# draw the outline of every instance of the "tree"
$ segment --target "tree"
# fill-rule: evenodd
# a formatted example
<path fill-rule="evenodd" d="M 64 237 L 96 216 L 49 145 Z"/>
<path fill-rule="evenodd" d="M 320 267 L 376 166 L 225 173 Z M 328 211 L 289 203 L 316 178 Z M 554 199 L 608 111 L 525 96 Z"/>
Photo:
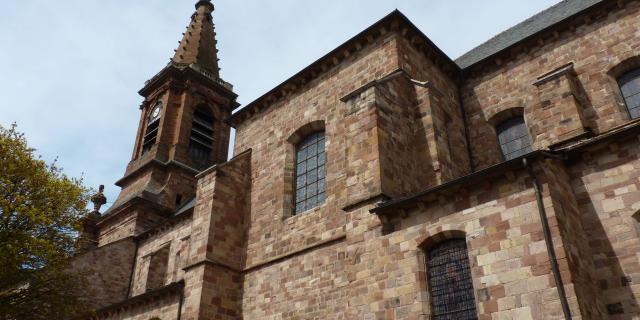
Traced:
<path fill-rule="evenodd" d="M 63 319 L 87 310 L 88 305 L 81 295 L 85 280 L 83 274 L 67 272 L 73 253 L 75 240 L 82 216 L 84 215 L 89 192 L 82 184 L 81 179 L 68 178 L 54 162 L 48 165 L 42 160 L 34 156 L 34 149 L 29 148 L 23 134 L 18 132 L 14 123 L 10 128 L 0 127 L 0 320 Z"/>

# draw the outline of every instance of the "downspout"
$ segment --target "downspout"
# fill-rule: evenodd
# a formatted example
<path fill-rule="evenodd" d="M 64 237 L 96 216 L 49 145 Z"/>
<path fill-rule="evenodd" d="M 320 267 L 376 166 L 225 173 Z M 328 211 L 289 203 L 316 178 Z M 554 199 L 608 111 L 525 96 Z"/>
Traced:
<path fill-rule="evenodd" d="M 133 278 L 136 267 L 137 262 L 137 258 L 139 247 L 138 239 L 134 238 L 135 247 L 135 251 L 134 252 L 132 266 L 129 279 L 129 286 L 128 284 L 127 294 L 125 298 L 129 298 L 131 296 L 131 292 L 133 283 Z"/>
<path fill-rule="evenodd" d="M 571 320 L 572 318 L 569 306 L 559 268 L 556 255 L 551 236 L 551 233 L 546 212 L 544 206 L 539 182 L 533 172 L 533 168 L 527 159 L 523 157 L 523 163 L 531 177 L 536 196 L 537 205 L 543 230 L 543 233 L 545 242 L 550 260 L 551 269 L 553 274 L 565 319 Z"/>
<path fill-rule="evenodd" d="M 467 117 L 466 111 L 463 104 L 462 91 L 462 81 L 460 81 L 458 93 L 458 98 L 459 106 L 462 118 L 464 132 L 465 138 L 465 144 L 469 162 L 470 173 L 475 173 L 475 168 L 472 157 L 472 151 L 470 145 L 470 138 L 468 126 Z"/>
<path fill-rule="evenodd" d="M 180 290 L 179 298 L 179 302 L 177 316 L 177 320 L 180 320 L 181 318 L 181 310 L 183 305 L 184 297 L 184 283 Z"/>

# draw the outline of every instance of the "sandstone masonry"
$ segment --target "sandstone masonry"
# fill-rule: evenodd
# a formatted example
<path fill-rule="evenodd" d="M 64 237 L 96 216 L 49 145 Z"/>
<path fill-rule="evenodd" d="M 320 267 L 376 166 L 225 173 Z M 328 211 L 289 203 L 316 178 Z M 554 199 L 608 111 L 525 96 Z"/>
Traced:
<path fill-rule="evenodd" d="M 232 85 L 220 79 L 211 2 L 198 2 L 193 17 L 171 63 L 144 85 L 139 128 L 133 155 L 123 178 L 116 183 L 123 189 L 115 204 L 98 218 L 93 217 L 83 235 L 95 247 L 76 257 L 76 267 L 93 269 L 95 319 L 589 319 L 639 319 L 640 273 L 640 120 L 631 118 L 632 98 L 621 91 L 621 77 L 640 68 L 640 1 L 565 0 L 499 35 L 453 62 L 402 14 L 396 10 L 239 111 Z M 447 272 L 437 273 L 435 249 L 453 239 L 465 240 L 463 264 L 443 255 Z M 302 141 L 313 134 L 323 133 L 324 157 L 300 162 Z M 531 151 L 507 158 L 508 142 L 531 143 Z M 295 208 L 300 192 L 314 193 L 317 204 L 302 210 Z M 513 119 L 525 120 L 518 137 L 505 136 L 504 124 Z M 237 130 L 233 158 L 226 160 L 231 126 Z M 445 281 L 448 298 L 443 300 L 437 281 Z M 463 317 L 461 301 L 472 301 Z M 301 163 L 313 173 L 301 177 Z M 469 273 L 468 287 L 461 278 Z M 640 76 L 633 83 L 640 89 Z"/>

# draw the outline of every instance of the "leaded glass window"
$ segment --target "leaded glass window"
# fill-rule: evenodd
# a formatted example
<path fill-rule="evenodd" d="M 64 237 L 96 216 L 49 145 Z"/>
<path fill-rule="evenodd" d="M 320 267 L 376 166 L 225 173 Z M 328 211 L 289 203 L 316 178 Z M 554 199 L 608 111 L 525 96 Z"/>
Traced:
<path fill-rule="evenodd" d="M 317 132 L 308 136 L 296 146 L 296 155 L 295 206 L 295 214 L 297 214 L 316 207 L 324 203 L 326 198 L 325 193 L 326 188 L 325 171 L 325 136 L 324 132 Z"/>
<path fill-rule="evenodd" d="M 631 119 L 635 119 L 640 117 L 640 68 L 627 73 L 618 79 L 618 82 L 628 111 Z"/>
<path fill-rule="evenodd" d="M 467 250 L 465 239 L 455 239 L 442 242 L 429 250 L 427 263 L 430 293 L 431 293 L 432 319 L 437 320 L 468 320 L 477 319 L 474 294 Z"/>
<path fill-rule="evenodd" d="M 501 149 L 505 160 L 510 160 L 526 154 L 532 151 L 532 148 L 525 122 L 523 117 L 515 117 L 500 123 L 496 128 Z"/>

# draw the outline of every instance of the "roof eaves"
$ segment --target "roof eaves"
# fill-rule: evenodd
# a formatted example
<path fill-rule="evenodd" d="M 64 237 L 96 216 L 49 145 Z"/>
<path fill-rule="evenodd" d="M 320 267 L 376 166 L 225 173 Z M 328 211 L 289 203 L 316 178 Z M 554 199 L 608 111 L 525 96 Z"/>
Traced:
<path fill-rule="evenodd" d="M 324 62 L 329 60 L 334 56 L 349 48 L 354 42 L 366 36 L 386 23 L 390 22 L 394 19 L 398 19 L 414 32 L 432 48 L 436 51 L 437 55 L 444 59 L 456 72 L 462 71 L 455 62 L 438 47 L 416 26 L 401 12 L 397 8 L 384 17 L 340 45 L 331 51 L 310 64 L 306 67 L 242 108 L 238 110 L 227 119 L 227 123 L 234 127 L 237 125 L 241 118 L 247 115 L 247 113 L 257 107 L 270 96 L 278 93 L 288 85 L 306 74 L 312 70 L 321 66 Z"/>
<path fill-rule="evenodd" d="M 537 150 L 523 156 L 499 163 L 483 169 L 432 187 L 407 196 L 379 203 L 378 205 L 370 210 L 371 213 L 378 214 L 407 205 L 409 205 L 431 194 L 447 191 L 456 187 L 481 181 L 490 176 L 501 175 L 505 174 L 505 172 L 523 167 L 522 159 L 535 159 L 553 154 L 552 152 L 540 150 Z"/>
<path fill-rule="evenodd" d="M 499 163 L 494 165 L 444 183 L 412 194 L 404 197 L 393 199 L 380 203 L 369 211 L 375 214 L 383 214 L 386 212 L 406 206 L 410 206 L 429 195 L 441 192 L 445 192 L 461 186 L 475 183 L 479 181 L 485 181 L 489 177 L 499 175 L 504 175 L 507 170 L 515 170 L 523 168 L 522 159 L 536 160 L 542 158 L 553 158 L 568 159 L 580 154 L 586 149 L 601 144 L 612 141 L 620 142 L 636 137 L 640 131 L 640 119 L 637 119 L 594 137 L 589 137 L 570 146 L 562 149 L 554 150 L 537 150 L 517 158 Z"/>

